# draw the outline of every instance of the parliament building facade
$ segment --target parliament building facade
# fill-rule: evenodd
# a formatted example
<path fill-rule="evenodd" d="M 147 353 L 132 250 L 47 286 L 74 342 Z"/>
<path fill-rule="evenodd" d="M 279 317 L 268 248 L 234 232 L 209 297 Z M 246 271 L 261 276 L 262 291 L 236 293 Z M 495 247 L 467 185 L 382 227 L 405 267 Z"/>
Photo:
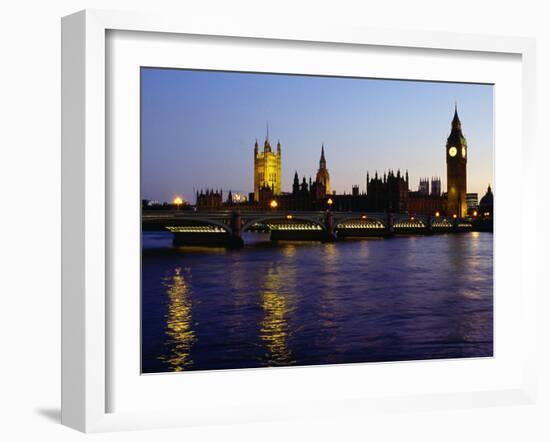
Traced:
<path fill-rule="evenodd" d="M 337 194 L 331 188 L 329 171 L 325 154 L 325 147 L 322 143 L 318 169 L 314 180 L 303 176 L 301 180 L 295 171 L 291 192 L 282 192 L 281 142 L 277 142 L 275 151 L 272 147 L 267 135 L 261 152 L 257 140 L 254 145 L 254 192 L 250 193 L 247 202 L 234 203 L 230 197 L 223 203 L 225 207 L 238 204 L 243 209 L 261 210 L 275 207 L 280 210 L 325 210 L 329 208 L 340 211 L 359 211 L 386 212 L 465 217 L 472 208 L 468 204 L 467 179 L 466 173 L 468 146 L 463 132 L 456 105 L 451 125 L 451 130 L 445 145 L 445 151 L 447 171 L 447 192 L 442 193 L 440 177 L 421 178 L 417 190 L 410 189 L 408 172 L 390 170 L 379 175 L 377 171 L 372 175 L 366 174 L 366 184 L 364 192 L 360 192 L 358 184 L 353 186 L 350 193 Z M 212 208 L 221 206 L 222 195 L 212 191 L 207 194 L 197 194 L 197 208 Z"/>

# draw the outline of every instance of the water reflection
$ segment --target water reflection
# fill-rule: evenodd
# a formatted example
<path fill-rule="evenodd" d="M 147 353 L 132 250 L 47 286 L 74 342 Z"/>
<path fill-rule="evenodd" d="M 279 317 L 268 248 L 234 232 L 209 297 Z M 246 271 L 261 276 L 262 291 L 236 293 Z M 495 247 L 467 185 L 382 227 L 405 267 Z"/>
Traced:
<path fill-rule="evenodd" d="M 284 279 L 275 267 L 270 267 L 265 276 L 261 297 L 261 305 L 264 312 L 263 320 L 260 325 L 260 338 L 264 343 L 268 351 L 267 359 L 267 365 L 273 366 L 284 365 L 288 365 L 294 362 L 291 350 L 288 347 L 289 330 L 288 317 L 291 310 L 288 299 L 283 290 L 283 283 L 287 282 L 288 278 L 292 279 L 292 275 L 285 275 Z"/>
<path fill-rule="evenodd" d="M 193 362 L 190 355 L 192 347 L 196 339 L 195 334 L 192 328 L 192 308 L 190 296 L 190 288 L 183 276 L 181 268 L 176 268 L 173 275 L 165 279 L 164 283 L 168 300 L 166 319 L 166 328 L 165 332 L 167 336 L 166 345 L 169 348 L 167 356 L 161 356 L 160 359 L 166 362 L 172 371 L 181 371 L 192 366 Z"/>
<path fill-rule="evenodd" d="M 493 354 L 493 282 L 492 235 L 488 233 L 440 235 L 413 238 L 401 237 L 385 240 L 345 241 L 334 243 L 281 243 L 275 246 L 261 241 L 237 251 L 197 250 L 153 249 L 143 254 L 142 285 L 142 367 L 144 373 L 274 366 L 488 356 Z"/>

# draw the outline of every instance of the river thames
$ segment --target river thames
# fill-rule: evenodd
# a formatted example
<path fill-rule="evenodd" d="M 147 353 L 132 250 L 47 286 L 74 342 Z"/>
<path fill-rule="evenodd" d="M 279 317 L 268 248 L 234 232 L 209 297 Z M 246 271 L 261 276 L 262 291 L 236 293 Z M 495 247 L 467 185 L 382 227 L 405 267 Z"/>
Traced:
<path fill-rule="evenodd" d="M 493 234 L 477 232 L 423 236 L 407 236 L 384 239 L 347 240 L 333 243 L 307 242 L 282 242 L 272 245 L 265 234 L 245 233 L 246 246 L 239 250 L 208 248 L 172 248 L 170 233 L 144 232 L 142 262 L 142 373 L 241 368 L 475 357 L 493 356 Z"/>

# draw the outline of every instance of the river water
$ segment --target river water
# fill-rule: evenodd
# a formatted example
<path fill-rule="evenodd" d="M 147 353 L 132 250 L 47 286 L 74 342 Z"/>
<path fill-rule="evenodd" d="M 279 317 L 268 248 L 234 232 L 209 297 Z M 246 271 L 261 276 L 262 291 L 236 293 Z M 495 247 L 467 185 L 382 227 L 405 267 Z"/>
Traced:
<path fill-rule="evenodd" d="M 265 234 L 245 233 L 246 248 L 238 250 L 203 248 L 172 248 L 169 233 L 145 232 L 143 236 L 142 277 L 142 371 L 146 373 L 256 367 L 493 356 L 493 234 L 477 232 L 428 236 L 408 236 L 383 239 L 348 240 L 334 243 L 303 242 L 271 244 Z"/>

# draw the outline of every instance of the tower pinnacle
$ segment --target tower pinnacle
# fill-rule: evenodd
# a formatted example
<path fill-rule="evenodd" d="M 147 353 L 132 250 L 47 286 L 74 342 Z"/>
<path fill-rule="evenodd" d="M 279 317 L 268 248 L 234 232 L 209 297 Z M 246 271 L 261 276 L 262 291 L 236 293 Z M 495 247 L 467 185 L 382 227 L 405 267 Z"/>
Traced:
<path fill-rule="evenodd" d="M 452 122 L 452 128 L 460 130 L 461 128 L 461 122 L 458 115 L 457 107 L 457 103 L 455 101 L 455 111 L 454 116 Z"/>

